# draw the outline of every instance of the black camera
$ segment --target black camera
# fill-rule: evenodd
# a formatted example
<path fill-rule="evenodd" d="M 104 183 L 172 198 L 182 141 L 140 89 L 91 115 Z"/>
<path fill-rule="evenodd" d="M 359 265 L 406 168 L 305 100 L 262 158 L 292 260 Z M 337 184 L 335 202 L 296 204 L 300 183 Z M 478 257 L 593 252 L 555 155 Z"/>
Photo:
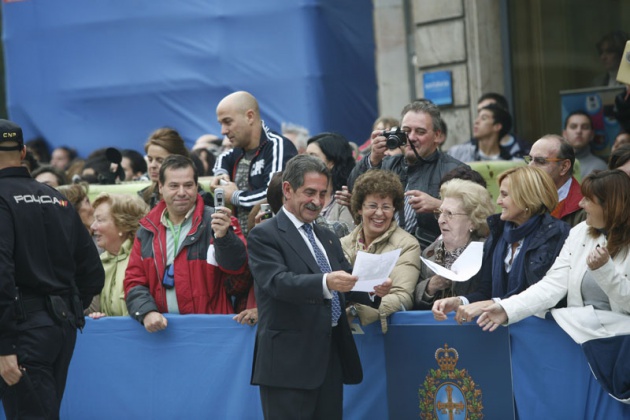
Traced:
<path fill-rule="evenodd" d="M 98 174 L 98 180 L 100 184 L 105 185 L 111 185 L 116 183 L 116 179 L 119 179 L 121 182 L 125 180 L 125 172 L 121 164 L 123 156 L 119 150 L 111 147 L 106 149 L 106 158 L 110 165 L 109 171 L 105 171 L 102 173 Z"/>
<path fill-rule="evenodd" d="M 391 150 L 404 146 L 407 142 L 407 134 L 398 127 L 394 127 L 388 131 L 383 131 L 382 135 L 387 138 L 386 147 Z"/>

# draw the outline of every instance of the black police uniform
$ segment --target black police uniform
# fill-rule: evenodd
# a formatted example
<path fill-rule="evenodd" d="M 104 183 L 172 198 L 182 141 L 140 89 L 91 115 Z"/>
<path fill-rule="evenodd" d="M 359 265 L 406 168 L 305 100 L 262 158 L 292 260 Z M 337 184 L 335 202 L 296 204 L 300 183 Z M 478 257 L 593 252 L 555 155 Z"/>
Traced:
<path fill-rule="evenodd" d="M 7 418 L 58 418 L 68 370 L 76 339 L 76 328 L 84 326 L 83 308 L 87 308 L 93 296 L 101 292 L 104 282 L 104 272 L 95 245 L 77 213 L 64 197 L 54 189 L 31 178 L 29 172 L 23 167 L 0 168 L 0 355 L 17 355 L 18 363 L 23 369 L 23 376 L 17 384 L 7 387 L 0 376 L 0 388 L 4 388 L 3 405 Z M 0 120 L 0 135 L 5 121 Z"/>

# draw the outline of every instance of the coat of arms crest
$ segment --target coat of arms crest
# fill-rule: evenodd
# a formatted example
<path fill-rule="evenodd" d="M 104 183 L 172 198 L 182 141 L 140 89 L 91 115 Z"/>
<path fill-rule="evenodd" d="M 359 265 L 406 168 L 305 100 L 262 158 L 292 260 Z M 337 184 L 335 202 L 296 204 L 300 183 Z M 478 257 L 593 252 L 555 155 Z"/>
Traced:
<path fill-rule="evenodd" d="M 439 369 L 430 369 L 419 391 L 419 398 L 420 418 L 424 419 L 473 420 L 479 420 L 483 419 L 482 393 L 468 373 L 466 369 L 457 369 L 456 367 L 459 357 L 457 350 L 445 344 L 444 348 L 437 348 L 435 356 Z"/>

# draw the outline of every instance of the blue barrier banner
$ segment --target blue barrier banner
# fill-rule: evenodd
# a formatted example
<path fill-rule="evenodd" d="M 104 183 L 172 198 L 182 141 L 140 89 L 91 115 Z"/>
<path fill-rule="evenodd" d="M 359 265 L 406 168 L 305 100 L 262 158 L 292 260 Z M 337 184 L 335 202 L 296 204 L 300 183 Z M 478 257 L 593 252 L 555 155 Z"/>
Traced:
<path fill-rule="evenodd" d="M 485 345 L 494 341 L 493 335 L 502 330 L 509 333 L 511 354 L 513 389 L 517 415 L 521 419 L 623 419 L 630 418 L 630 407 L 615 400 L 607 394 L 597 382 L 591 373 L 582 350 L 557 324 L 553 319 L 528 318 L 507 328 L 502 327 L 493 333 L 485 333 L 475 325 L 455 326 L 453 321 L 436 322 L 430 311 L 415 311 L 393 314 L 391 320 L 393 329 L 398 325 L 431 327 L 435 329 L 434 334 L 442 334 L 441 328 L 459 328 L 463 335 L 468 328 L 479 329 L 480 335 L 467 344 L 478 351 L 488 351 L 494 357 L 498 347 Z M 484 418 L 496 418 L 507 419 L 511 417 L 498 417 L 484 411 Z M 389 343 L 389 332 L 386 337 L 386 350 L 397 344 Z M 390 412 L 395 403 L 389 400 Z M 388 353 L 386 357 L 389 364 L 392 356 Z M 419 334 L 419 331 L 409 331 L 410 334 Z M 397 392 L 410 392 L 405 389 Z"/>
<path fill-rule="evenodd" d="M 149 419 L 153 420 L 192 419 L 263 419 L 258 387 L 250 385 L 251 370 L 256 329 L 236 323 L 230 315 L 166 315 L 168 327 L 161 332 L 150 334 L 137 322 L 128 317 L 110 317 L 97 320 L 88 319 L 83 333 L 78 335 L 60 415 L 62 419 Z M 375 324 L 362 329 L 363 334 L 356 334 L 355 339 L 364 368 L 364 380 L 360 385 L 344 386 L 344 411 L 346 419 L 387 418 L 386 381 L 384 343 L 380 327 Z M 0 405 L 0 419 L 4 419 L 4 413 Z"/>
<path fill-rule="evenodd" d="M 533 317 L 509 327 L 512 343 L 513 371 L 517 411 L 521 419 L 547 418 L 552 419 L 630 419 L 630 405 L 625 405 L 615 400 L 605 392 L 592 374 L 582 349 L 552 320 L 546 320 Z"/>
<path fill-rule="evenodd" d="M 362 384 L 344 387 L 344 420 L 420 418 L 420 389 L 426 380 L 432 381 L 445 413 L 441 418 L 449 419 L 449 409 L 456 420 L 460 394 L 482 390 L 483 415 L 485 419 L 510 419 L 510 414 L 499 416 L 515 401 L 519 419 L 630 419 L 630 405 L 622 404 L 606 394 L 591 374 L 580 346 L 573 342 L 554 321 L 531 318 L 498 332 L 484 333 L 473 325 L 464 326 L 435 322 L 430 312 L 407 312 L 393 314 L 388 334 L 383 335 L 378 324 L 357 328 L 363 333 L 354 335 L 363 365 L 364 379 Z M 96 320 L 88 319 L 83 334 L 79 334 L 61 410 L 61 419 L 172 419 L 177 418 L 262 419 L 258 390 L 250 381 L 255 328 L 238 324 L 227 315 L 167 315 L 168 329 L 151 335 L 137 322 L 128 317 L 113 317 Z M 436 349 L 445 347 L 444 339 L 452 333 L 448 346 L 458 351 L 456 369 L 466 369 L 466 374 L 454 378 L 450 388 L 430 374 L 431 369 L 437 370 Z M 506 331 L 510 339 L 514 400 L 504 379 L 509 373 L 505 351 Z M 417 367 L 419 362 L 434 366 L 427 372 Z M 505 390 L 488 391 L 498 384 L 504 384 Z M 484 366 L 480 371 L 477 362 Z"/>
<path fill-rule="evenodd" d="M 126 317 L 115 317 L 88 321 L 83 335 L 79 335 L 60 417 L 71 419 L 110 419 L 114 418 L 159 419 L 190 418 L 243 419 L 263 419 L 257 386 L 249 386 L 256 329 L 238 324 L 229 316 L 176 316 L 167 314 L 168 329 L 156 334 L 149 334 L 138 322 Z M 345 387 L 345 410 L 349 418 L 360 419 L 375 413 L 380 419 L 387 416 L 385 371 L 373 369 L 365 371 L 363 384 Z M 383 337 L 372 325 L 365 334 L 355 336 L 363 363 L 384 366 Z"/>
<path fill-rule="evenodd" d="M 413 418 L 454 420 L 490 418 L 503 419 L 514 418 L 514 411 L 508 330 L 503 329 L 491 334 L 484 333 L 477 325 L 458 325 L 453 321 L 438 326 L 433 323 L 422 325 L 391 325 L 387 334 L 386 346 L 388 382 L 389 419 L 409 419 Z"/>
<path fill-rule="evenodd" d="M 88 321 L 83 334 L 78 335 L 77 344 L 70 369 L 67 387 L 60 418 L 75 419 L 199 419 L 206 418 L 229 419 L 262 419 L 257 387 L 249 385 L 255 329 L 237 323 L 228 316 L 179 316 L 167 315 L 168 327 L 161 332 L 150 334 L 137 322 L 128 317 L 112 317 Z"/>
<path fill-rule="evenodd" d="M 22 126 L 26 141 L 41 135 L 54 145 L 68 145 L 76 148 L 83 157 L 95 149 L 108 146 L 141 150 L 149 134 L 157 128 L 167 126 L 178 130 L 190 146 L 197 137 L 205 133 L 220 134 L 215 109 L 222 97 L 235 91 L 247 90 L 258 99 L 263 119 L 272 130 L 279 131 L 283 121 L 304 125 L 314 134 L 324 131 L 336 131 L 355 141 L 363 142 L 377 116 L 376 77 L 374 61 L 373 5 L 371 0 L 338 1 L 334 0 L 247 0 L 231 1 L 209 0 L 43 0 L 25 0 L 2 3 L 2 16 L 8 112 L 10 118 Z"/>

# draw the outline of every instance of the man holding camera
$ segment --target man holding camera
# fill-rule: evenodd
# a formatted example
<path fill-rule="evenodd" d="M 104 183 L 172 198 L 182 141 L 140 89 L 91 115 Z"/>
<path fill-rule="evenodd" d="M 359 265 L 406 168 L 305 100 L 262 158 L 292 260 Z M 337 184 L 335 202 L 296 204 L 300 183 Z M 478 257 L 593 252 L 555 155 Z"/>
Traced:
<path fill-rule="evenodd" d="M 417 100 L 403 108 L 400 129 L 384 132 L 379 130 L 372 132 L 372 152 L 362 159 L 353 170 L 348 182 L 351 189 L 358 176 L 370 169 L 375 168 L 390 170 L 398 174 L 405 188 L 405 207 L 397 216 L 400 225 L 408 232 L 416 236 L 422 248 L 429 246 L 441 233 L 432 212 L 440 207 L 441 202 L 438 197 L 441 177 L 456 167 L 466 165 L 442 152 L 439 148 L 443 122 L 438 107 L 428 100 Z M 402 146 L 404 150 L 403 155 L 385 156 L 385 150 Z"/>
<path fill-rule="evenodd" d="M 100 293 L 104 283 L 104 272 L 95 246 L 76 211 L 58 191 L 33 179 L 21 162 L 26 153 L 21 127 L 10 121 L 0 120 L 0 394 L 7 419 L 24 418 L 50 419 L 59 418 L 59 409 L 64 392 L 68 369 L 76 341 L 76 330 L 84 325 L 83 309 L 88 307 L 94 295 Z"/>
<path fill-rule="evenodd" d="M 162 199 L 141 222 L 134 243 L 124 281 L 126 301 L 129 314 L 143 325 L 148 332 L 160 331 L 167 327 L 167 320 L 161 313 L 202 314 L 230 314 L 235 312 L 229 295 L 246 297 L 251 286 L 251 279 L 247 276 L 240 276 L 246 271 L 247 253 L 244 239 L 237 221 L 226 207 L 214 208 L 206 207 L 197 189 L 198 176 L 192 160 L 180 155 L 171 155 L 164 160 L 159 173 L 159 189 Z"/>

